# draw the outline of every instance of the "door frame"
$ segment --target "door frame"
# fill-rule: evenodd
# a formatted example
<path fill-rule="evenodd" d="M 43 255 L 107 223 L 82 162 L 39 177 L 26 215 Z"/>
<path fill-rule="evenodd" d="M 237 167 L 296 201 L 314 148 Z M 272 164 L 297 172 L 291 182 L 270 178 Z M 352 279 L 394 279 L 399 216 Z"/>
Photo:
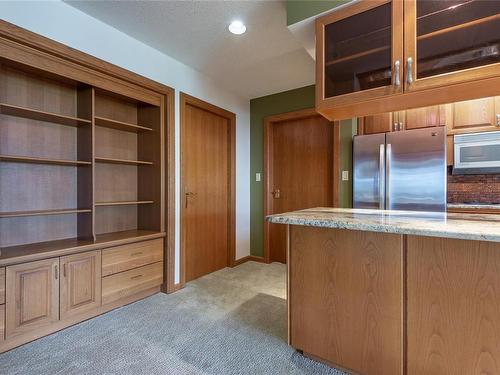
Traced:
<path fill-rule="evenodd" d="M 285 121 L 303 119 L 318 116 L 324 117 L 314 108 L 305 109 L 276 115 L 272 115 L 264 118 L 264 262 L 270 264 L 270 223 L 265 220 L 265 217 L 272 213 L 273 204 L 273 200 L 271 196 L 271 192 L 273 188 L 273 132 L 271 131 L 274 124 Z M 339 179 L 340 171 L 340 121 L 334 121 L 332 125 L 333 127 L 333 177 L 337 176 L 337 181 L 333 180 L 333 206 L 338 208 L 339 202 L 339 197 L 340 183 Z"/>
<path fill-rule="evenodd" d="M 236 171 L 235 167 L 236 161 L 236 114 L 194 97 L 180 91 L 180 191 L 180 280 L 179 289 L 185 285 L 186 281 L 186 257 L 185 218 L 184 193 L 183 195 L 185 161 L 184 153 L 187 147 L 185 135 L 186 106 L 190 105 L 212 113 L 228 120 L 229 128 L 229 161 L 228 174 L 229 178 L 228 185 L 228 189 L 229 193 L 227 198 L 228 208 L 228 249 L 227 266 L 233 267 L 235 263 L 235 244 L 236 238 L 235 234 L 236 182 Z"/>

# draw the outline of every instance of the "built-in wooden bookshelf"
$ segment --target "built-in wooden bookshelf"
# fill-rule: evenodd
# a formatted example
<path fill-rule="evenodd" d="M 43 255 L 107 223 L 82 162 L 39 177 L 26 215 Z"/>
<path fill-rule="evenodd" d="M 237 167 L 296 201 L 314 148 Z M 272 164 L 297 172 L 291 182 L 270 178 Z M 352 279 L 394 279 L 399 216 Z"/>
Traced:
<path fill-rule="evenodd" d="M 131 236 L 164 232 L 162 217 L 162 175 L 163 113 L 160 105 L 125 96 L 109 90 L 8 61 L 0 60 L 0 233 L 0 248 L 3 253 L 28 251 L 41 248 L 47 251 L 61 246 L 61 241 L 72 243 L 94 243 L 103 238 L 120 238 L 127 233 Z"/>

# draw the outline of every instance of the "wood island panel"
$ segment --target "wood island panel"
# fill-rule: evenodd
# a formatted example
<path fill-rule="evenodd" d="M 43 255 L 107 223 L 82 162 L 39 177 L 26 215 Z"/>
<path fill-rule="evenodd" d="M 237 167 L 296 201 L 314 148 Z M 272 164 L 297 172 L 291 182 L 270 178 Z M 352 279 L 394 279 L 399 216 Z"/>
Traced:
<path fill-rule="evenodd" d="M 336 229 L 290 226 L 289 268 L 289 341 L 292 346 L 308 355 L 360 374 L 373 375 L 403 374 L 403 265 L 403 236 L 395 234 L 376 233 Z"/>
<path fill-rule="evenodd" d="M 500 243 L 425 237 L 408 236 L 407 245 L 407 265 L 408 269 L 407 282 L 408 293 L 407 322 L 408 326 L 407 375 L 465 375 L 496 374 L 500 373 L 500 347 L 498 338 L 500 337 Z"/>

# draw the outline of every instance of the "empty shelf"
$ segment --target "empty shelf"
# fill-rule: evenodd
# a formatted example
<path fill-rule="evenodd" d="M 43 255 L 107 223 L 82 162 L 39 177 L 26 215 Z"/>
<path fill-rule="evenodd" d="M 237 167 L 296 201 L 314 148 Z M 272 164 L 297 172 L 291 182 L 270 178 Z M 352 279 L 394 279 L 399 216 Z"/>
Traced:
<path fill-rule="evenodd" d="M 123 159 L 109 158 L 97 157 L 96 156 L 95 161 L 101 163 L 121 164 L 130 165 L 151 165 L 154 163 L 146 161 L 131 160 Z"/>
<path fill-rule="evenodd" d="M 95 125 L 114 129 L 119 130 L 137 133 L 147 131 L 152 131 L 152 129 L 147 127 L 120 121 L 110 119 L 96 116 L 95 118 Z"/>
<path fill-rule="evenodd" d="M 26 217 L 31 216 L 55 215 L 71 214 L 80 213 L 89 213 L 93 211 L 90 209 L 53 209 L 49 210 L 42 210 L 24 211 L 4 212 L 0 212 L 0 218 Z"/>
<path fill-rule="evenodd" d="M 96 202 L 95 205 L 98 206 L 115 206 L 128 205 L 132 205 L 151 204 L 155 202 L 153 201 L 148 200 L 146 201 L 120 201 L 100 202 Z"/>
<path fill-rule="evenodd" d="M 0 155 L 0 161 L 9 162 L 25 163 L 42 164 L 48 164 L 68 166 L 89 165 L 93 163 L 85 161 L 67 160 L 56 159 L 22 156 L 4 155 Z"/>
<path fill-rule="evenodd" d="M 53 113 L 29 108 L 12 105 L 4 103 L 0 103 L 0 113 L 7 115 L 25 118 L 38 121 L 42 121 L 46 122 L 75 127 L 91 124 L 92 121 L 90 120 Z"/>

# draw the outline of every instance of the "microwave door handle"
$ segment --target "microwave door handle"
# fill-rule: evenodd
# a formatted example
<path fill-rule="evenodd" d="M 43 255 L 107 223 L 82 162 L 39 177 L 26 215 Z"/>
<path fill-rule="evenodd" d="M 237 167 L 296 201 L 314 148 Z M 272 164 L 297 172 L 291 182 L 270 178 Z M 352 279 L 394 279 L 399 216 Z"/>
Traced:
<path fill-rule="evenodd" d="M 380 144 L 379 147 L 379 209 L 384 210 L 385 208 L 385 182 L 386 178 L 385 165 L 385 144 Z"/>
<path fill-rule="evenodd" d="M 386 153 L 386 185 L 385 190 L 386 196 L 385 200 L 386 204 L 386 209 L 391 209 L 391 190 L 390 192 L 391 184 L 390 180 L 391 166 L 392 148 L 391 144 L 387 144 Z"/>

